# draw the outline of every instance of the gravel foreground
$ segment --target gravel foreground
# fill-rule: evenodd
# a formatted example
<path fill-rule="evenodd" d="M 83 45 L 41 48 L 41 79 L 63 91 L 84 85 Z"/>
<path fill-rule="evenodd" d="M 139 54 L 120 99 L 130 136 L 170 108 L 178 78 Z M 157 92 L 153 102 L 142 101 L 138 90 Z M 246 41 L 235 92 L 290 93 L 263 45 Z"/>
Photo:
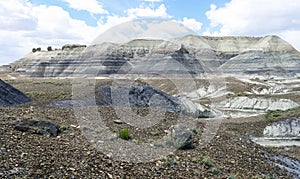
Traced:
<path fill-rule="evenodd" d="M 34 102 L 15 108 L 0 108 L 0 178 L 294 178 L 286 172 L 272 165 L 270 159 L 265 158 L 264 150 L 275 154 L 282 154 L 299 160 L 299 147 L 291 147 L 288 151 L 284 149 L 263 148 L 250 141 L 251 135 L 261 135 L 262 129 L 270 122 L 265 120 L 263 116 L 248 119 L 247 122 L 242 123 L 232 120 L 228 121 L 224 120 L 214 138 L 204 147 L 199 144 L 199 139 L 203 130 L 203 123 L 199 122 L 197 128 L 198 132 L 193 136 L 194 148 L 187 150 L 178 150 L 160 159 L 144 163 L 132 163 L 114 160 L 113 156 L 109 156 L 96 149 L 86 139 L 78 125 L 73 109 L 48 108 L 44 105 L 59 99 L 70 99 L 71 87 L 70 83 L 57 83 L 51 82 L 47 83 L 36 81 L 26 81 L 6 81 L 32 97 Z M 17 131 L 13 127 L 13 122 L 24 119 L 44 119 L 53 121 L 65 129 L 56 137 L 49 137 Z M 130 141 L 145 141 L 154 140 L 164 135 L 164 131 L 173 123 L 168 121 L 143 131 L 137 131 L 129 126 L 132 133 Z M 128 126 L 122 124 L 116 124 L 111 121 L 118 119 L 110 107 L 99 107 L 99 111 L 107 117 L 107 124 L 113 132 Z M 168 113 L 168 118 L 172 120 L 176 115 Z"/>

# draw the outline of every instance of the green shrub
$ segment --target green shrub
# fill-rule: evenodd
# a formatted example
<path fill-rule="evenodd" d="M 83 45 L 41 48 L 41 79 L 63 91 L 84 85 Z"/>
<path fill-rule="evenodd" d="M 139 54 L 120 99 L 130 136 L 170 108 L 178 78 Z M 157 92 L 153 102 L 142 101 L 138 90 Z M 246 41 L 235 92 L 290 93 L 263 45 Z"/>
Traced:
<path fill-rule="evenodd" d="M 287 114 L 289 111 L 290 110 L 285 111 L 279 110 L 275 110 L 277 111 L 270 111 L 265 114 L 265 119 L 273 121 L 272 120 L 272 119 L 282 116 L 283 114 Z"/>
<path fill-rule="evenodd" d="M 241 96 L 246 96 L 248 95 L 244 92 L 240 92 L 242 91 L 238 92 L 237 93 L 236 95 L 240 97 Z"/>
<path fill-rule="evenodd" d="M 63 92 L 58 92 L 60 93 L 54 94 L 52 95 L 52 99 L 62 99 L 66 97 L 67 95 L 67 94 Z"/>
<path fill-rule="evenodd" d="M 233 174 L 229 174 L 231 175 L 226 178 L 228 179 L 235 179 L 237 177 Z"/>
<path fill-rule="evenodd" d="M 119 132 L 119 136 L 121 139 L 128 140 L 130 139 L 130 133 L 128 129 L 121 129 Z"/>
<path fill-rule="evenodd" d="M 30 91 L 32 92 L 27 92 L 26 95 L 31 98 L 34 97 L 40 97 L 45 95 L 45 93 L 44 92 L 34 91 Z"/>
<path fill-rule="evenodd" d="M 65 124 L 61 124 L 59 128 L 60 128 L 60 130 L 64 131 L 68 129 L 70 127 Z"/>
<path fill-rule="evenodd" d="M 272 114 L 273 117 L 278 117 L 282 115 L 278 113 L 277 113 Z"/>
<path fill-rule="evenodd" d="M 214 167 L 211 169 L 212 173 L 216 175 L 221 173 L 220 169 L 216 167 Z"/>
<path fill-rule="evenodd" d="M 143 142 L 140 140 L 133 140 L 134 143 L 138 145 L 139 145 Z"/>
<path fill-rule="evenodd" d="M 199 162 L 209 168 L 213 167 L 214 166 L 213 161 L 208 157 L 210 156 L 205 155 L 201 158 L 203 159 Z"/>
<path fill-rule="evenodd" d="M 41 83 L 48 84 L 57 86 L 61 86 L 68 85 L 71 83 L 67 82 L 56 82 L 50 81 L 46 81 Z"/>

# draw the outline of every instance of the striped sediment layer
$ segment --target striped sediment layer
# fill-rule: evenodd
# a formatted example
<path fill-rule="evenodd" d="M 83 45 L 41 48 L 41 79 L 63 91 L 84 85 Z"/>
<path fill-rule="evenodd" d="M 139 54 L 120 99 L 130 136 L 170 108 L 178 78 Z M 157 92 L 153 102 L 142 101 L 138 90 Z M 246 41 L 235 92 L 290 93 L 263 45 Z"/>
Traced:
<path fill-rule="evenodd" d="M 94 75 L 99 76 L 115 74 L 190 74 L 194 75 L 220 72 L 232 74 L 252 74 L 286 76 L 294 76 L 300 73 L 300 54 L 287 42 L 277 36 L 255 37 L 215 37 L 188 35 L 183 37 L 165 40 L 136 39 L 123 44 L 105 43 L 85 47 L 76 45 L 61 49 L 52 51 L 43 51 L 33 52 L 11 65 L 12 70 L 27 76 L 48 77 L 66 77 L 80 75 Z"/>

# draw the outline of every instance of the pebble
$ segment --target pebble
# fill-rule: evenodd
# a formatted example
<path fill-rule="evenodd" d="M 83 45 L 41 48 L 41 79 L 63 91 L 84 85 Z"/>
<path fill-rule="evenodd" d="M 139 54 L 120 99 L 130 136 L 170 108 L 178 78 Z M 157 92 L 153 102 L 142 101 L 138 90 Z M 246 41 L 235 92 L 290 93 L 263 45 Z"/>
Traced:
<path fill-rule="evenodd" d="M 112 179 L 113 177 L 111 174 L 107 173 L 106 173 L 109 179 L 110 177 Z"/>
<path fill-rule="evenodd" d="M 71 123 L 70 127 L 77 128 L 77 126 L 72 124 Z"/>
<path fill-rule="evenodd" d="M 161 166 L 162 162 L 161 161 L 157 161 L 156 164 L 156 166 Z"/>
<path fill-rule="evenodd" d="M 22 153 L 21 155 L 21 159 L 22 158 L 28 154 L 29 153 Z"/>
<path fill-rule="evenodd" d="M 119 124 L 123 124 L 123 121 L 121 120 L 114 120 L 114 123 Z"/>

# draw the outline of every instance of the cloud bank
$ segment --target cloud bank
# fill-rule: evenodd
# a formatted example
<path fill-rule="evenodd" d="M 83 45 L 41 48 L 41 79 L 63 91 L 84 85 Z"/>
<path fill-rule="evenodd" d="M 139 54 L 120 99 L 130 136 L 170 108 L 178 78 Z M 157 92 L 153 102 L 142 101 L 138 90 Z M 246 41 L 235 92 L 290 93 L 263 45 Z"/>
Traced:
<path fill-rule="evenodd" d="M 275 34 L 280 36 L 286 40 L 290 42 L 298 49 L 300 49 L 300 3 L 293 0 L 232 0 L 223 7 L 217 7 L 213 4 L 211 5 L 210 10 L 206 13 L 207 17 L 210 21 L 210 26 L 205 33 L 207 35 L 235 35 L 258 36 L 263 36 L 271 34 Z"/>
<path fill-rule="evenodd" d="M 114 26 L 140 17 L 153 17 L 170 18 L 171 16 L 167 14 L 167 10 L 164 4 L 159 5 L 156 9 L 149 6 L 143 5 L 137 8 L 133 8 L 126 10 L 126 16 L 120 16 L 113 14 L 107 14 L 105 22 L 101 19 L 97 22 L 97 26 L 88 26 L 85 21 L 72 18 L 68 11 L 58 6 L 35 5 L 26 0 L 11 0 L 9 1 L 0 1 L 1 10 L 0 11 L 0 44 L 2 48 L 0 50 L 0 57 L 1 55 L 0 65 L 9 63 L 19 59 L 35 47 L 41 47 L 45 50 L 47 46 L 60 47 L 65 44 L 72 43 L 77 43 L 88 44 L 101 33 Z M 82 0 L 62 0 L 69 4 L 70 8 L 81 11 L 86 11 L 92 14 L 106 14 L 108 13 L 98 1 L 94 0 L 80 1 Z"/>

